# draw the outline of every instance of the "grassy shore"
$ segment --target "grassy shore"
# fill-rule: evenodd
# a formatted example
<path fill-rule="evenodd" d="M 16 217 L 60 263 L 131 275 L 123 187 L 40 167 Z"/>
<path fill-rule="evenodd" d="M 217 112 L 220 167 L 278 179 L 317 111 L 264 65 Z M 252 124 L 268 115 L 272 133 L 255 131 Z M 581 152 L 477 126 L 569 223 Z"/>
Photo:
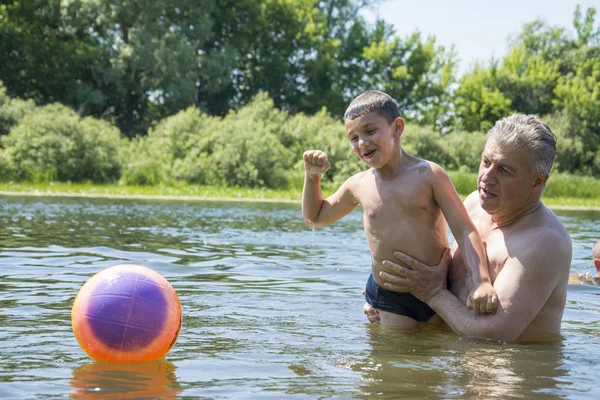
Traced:
<path fill-rule="evenodd" d="M 66 183 L 0 183 L 0 195 L 46 196 L 53 197 L 85 197 L 131 199 L 201 200 L 244 201 L 299 203 L 301 196 L 301 187 L 282 190 L 221 187 L 211 187 L 191 185 L 163 186 L 127 186 L 115 184 L 111 185 L 78 184 Z M 559 209 L 583 209 L 600 210 L 600 191 L 597 197 L 544 196 L 543 200 L 549 207 Z M 472 185 L 461 185 L 461 178 L 457 178 L 457 189 L 463 198 L 468 195 Z M 333 188 L 324 188 L 324 194 L 331 194 Z M 468 182 L 475 182 L 474 177 L 469 176 Z"/>

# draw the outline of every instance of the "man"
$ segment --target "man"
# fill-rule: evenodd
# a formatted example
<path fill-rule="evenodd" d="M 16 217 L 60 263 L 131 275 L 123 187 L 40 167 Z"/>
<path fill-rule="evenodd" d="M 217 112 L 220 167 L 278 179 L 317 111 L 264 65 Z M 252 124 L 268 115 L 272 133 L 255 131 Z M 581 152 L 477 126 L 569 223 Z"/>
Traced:
<path fill-rule="evenodd" d="M 569 284 L 586 284 L 600 286 L 600 239 L 595 244 L 592 249 L 592 257 L 594 265 L 596 269 L 596 276 L 592 276 L 591 274 L 582 272 L 576 273 L 571 274 L 569 278 Z"/>
<path fill-rule="evenodd" d="M 533 115 L 513 115 L 497 122 L 488 135 L 479 170 L 477 191 L 467 197 L 465 205 L 486 246 L 491 278 L 499 300 L 495 314 L 480 314 L 469 309 L 465 304 L 470 291 L 468 274 L 462 263 L 459 250 L 454 250 L 451 259 L 447 250 L 437 266 L 428 266 L 401 253 L 395 252 L 396 260 L 386 260 L 384 271 L 380 273 L 385 288 L 396 291 L 409 292 L 427 304 L 458 334 L 481 339 L 506 341 L 556 338 L 560 333 L 561 321 L 565 305 L 572 253 L 570 236 L 557 217 L 542 203 L 540 198 L 550 172 L 555 153 L 556 138 L 549 128 Z M 366 305 L 365 310 L 371 321 L 378 319 L 376 313 Z M 450 282 L 450 289 L 446 288 L 447 277 Z"/>
<path fill-rule="evenodd" d="M 600 238 L 595 244 L 592 250 L 592 255 L 597 274 L 597 277 L 600 278 Z"/>

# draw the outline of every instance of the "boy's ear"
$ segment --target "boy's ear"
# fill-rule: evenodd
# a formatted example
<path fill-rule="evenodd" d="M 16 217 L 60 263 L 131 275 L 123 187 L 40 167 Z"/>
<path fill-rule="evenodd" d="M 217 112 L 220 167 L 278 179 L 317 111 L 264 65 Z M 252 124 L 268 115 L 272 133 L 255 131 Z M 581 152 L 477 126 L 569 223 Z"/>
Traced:
<path fill-rule="evenodd" d="M 594 259 L 594 263 L 598 273 L 600 276 L 600 259 Z"/>
<path fill-rule="evenodd" d="M 403 118 L 402 117 L 398 117 L 392 122 L 394 132 L 394 136 L 398 138 L 401 136 L 404 130 L 405 122 Z"/>

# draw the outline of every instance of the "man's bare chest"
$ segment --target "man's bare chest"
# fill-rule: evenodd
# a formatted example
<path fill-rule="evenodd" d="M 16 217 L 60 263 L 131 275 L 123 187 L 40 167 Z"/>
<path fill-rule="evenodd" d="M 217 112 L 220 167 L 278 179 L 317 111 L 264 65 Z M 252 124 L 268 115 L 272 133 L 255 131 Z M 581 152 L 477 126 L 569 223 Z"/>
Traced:
<path fill-rule="evenodd" d="M 486 235 L 482 235 L 482 237 L 485 247 L 488 259 L 491 280 L 494 281 L 497 275 L 500 273 L 509 257 L 508 250 L 506 246 L 506 239 L 503 232 L 499 230 L 496 230 Z"/>

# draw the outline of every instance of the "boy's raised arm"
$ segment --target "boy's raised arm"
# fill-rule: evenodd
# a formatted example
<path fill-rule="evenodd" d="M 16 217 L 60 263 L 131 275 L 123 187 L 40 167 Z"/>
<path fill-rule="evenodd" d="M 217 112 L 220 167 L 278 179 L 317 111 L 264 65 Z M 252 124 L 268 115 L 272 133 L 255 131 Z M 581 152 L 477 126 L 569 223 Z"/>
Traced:
<path fill-rule="evenodd" d="M 322 194 L 321 185 L 321 174 L 330 169 L 330 164 L 325 153 L 319 150 L 309 150 L 304 153 L 305 178 L 302 195 L 302 211 L 303 217 L 307 225 L 313 228 L 324 226 L 341 218 L 354 209 L 358 203 L 352 194 L 350 187 L 351 186 L 348 179 L 334 194 L 325 199 Z"/>
<path fill-rule="evenodd" d="M 483 242 L 467 212 L 447 173 L 436 164 L 432 164 L 432 170 L 434 178 L 433 187 L 434 196 L 443 213 L 461 252 L 461 256 L 465 265 L 471 270 L 473 282 L 473 290 L 468 298 L 473 304 L 467 303 L 470 308 L 483 313 L 490 313 L 495 312 L 498 303 L 498 299 L 490 277 L 487 257 Z"/>

